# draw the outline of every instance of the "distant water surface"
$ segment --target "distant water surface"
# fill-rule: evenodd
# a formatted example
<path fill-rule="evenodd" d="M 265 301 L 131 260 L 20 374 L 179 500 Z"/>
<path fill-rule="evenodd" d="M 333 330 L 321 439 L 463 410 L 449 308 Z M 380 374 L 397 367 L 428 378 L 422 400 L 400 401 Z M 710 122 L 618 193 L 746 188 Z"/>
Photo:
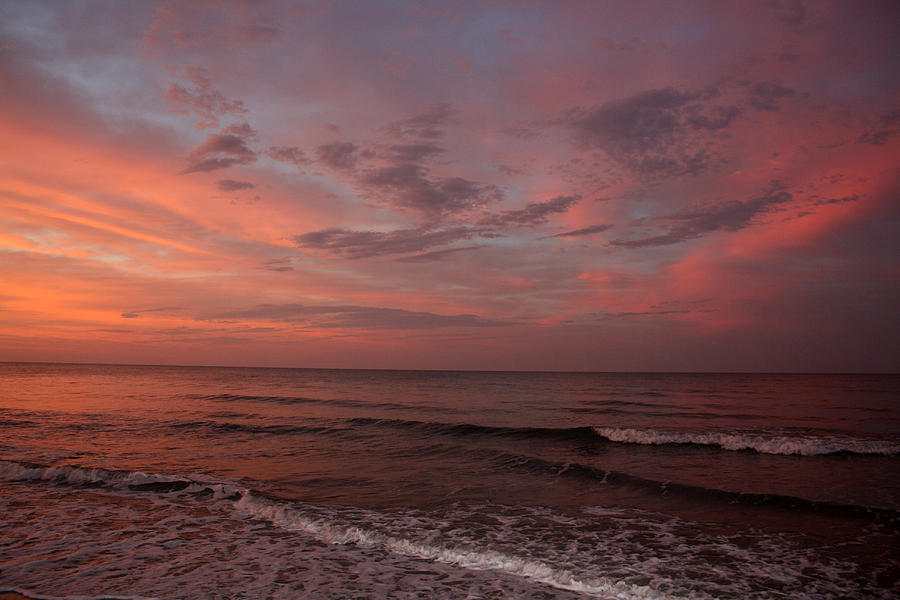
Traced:
<path fill-rule="evenodd" d="M 897 596 L 900 507 L 900 375 L 627 374 L 381 371 L 0 364 L 0 512 L 5 541 L 0 547 L 0 586 L 59 596 L 343 598 L 584 598 L 889 598 Z"/>

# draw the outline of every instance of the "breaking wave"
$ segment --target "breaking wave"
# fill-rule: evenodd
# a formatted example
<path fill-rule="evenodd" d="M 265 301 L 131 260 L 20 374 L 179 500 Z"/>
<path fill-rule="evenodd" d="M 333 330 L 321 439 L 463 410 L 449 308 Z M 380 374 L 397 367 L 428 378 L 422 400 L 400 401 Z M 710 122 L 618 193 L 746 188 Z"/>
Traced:
<path fill-rule="evenodd" d="M 373 530 L 349 523 L 344 523 L 310 510 L 272 499 L 251 492 L 243 496 L 236 504 L 237 508 L 256 518 L 267 521 L 287 530 L 304 532 L 328 543 L 380 548 L 399 555 L 444 563 L 475 570 L 496 570 L 544 583 L 554 587 L 603 597 L 630 598 L 670 598 L 646 586 L 635 585 L 602 577 L 578 577 L 566 569 L 555 567 L 538 560 L 484 548 L 447 545 L 418 541 Z"/>
<path fill-rule="evenodd" d="M 884 440 L 874 440 L 828 435 L 793 436 L 744 432 L 684 432 L 629 428 L 605 427 L 594 427 L 593 431 L 599 436 L 612 442 L 645 445 L 693 445 L 717 447 L 729 451 L 752 451 L 765 454 L 811 456 L 846 453 L 850 454 L 894 456 L 900 454 L 900 444 Z"/>
<path fill-rule="evenodd" d="M 14 461 L 0 460 L 0 481 L 42 481 L 68 485 L 110 488 L 108 489 L 154 492 L 161 493 L 180 492 L 209 495 L 219 498 L 237 499 L 246 489 L 231 483 L 218 481 L 199 475 L 191 477 L 172 476 L 134 471 L 121 471 L 98 468 L 89 468 L 72 465 L 50 466 Z"/>
<path fill-rule="evenodd" d="M 39 481 L 67 485 L 107 488 L 122 491 L 161 493 L 190 493 L 230 502 L 238 517 L 249 517 L 268 522 L 284 530 L 305 532 L 326 543 L 382 549 L 394 554 L 448 564 L 474 570 L 495 570 L 543 583 L 561 589 L 576 591 L 594 596 L 625 598 L 664 599 L 673 597 L 648 587 L 602 577 L 577 576 L 567 569 L 554 566 L 537 559 L 471 545 L 463 546 L 423 541 L 380 531 L 344 520 L 334 511 L 279 499 L 230 483 L 190 477 L 172 476 L 132 471 L 121 471 L 73 466 L 48 466 L 0 459 L 0 481 Z"/>

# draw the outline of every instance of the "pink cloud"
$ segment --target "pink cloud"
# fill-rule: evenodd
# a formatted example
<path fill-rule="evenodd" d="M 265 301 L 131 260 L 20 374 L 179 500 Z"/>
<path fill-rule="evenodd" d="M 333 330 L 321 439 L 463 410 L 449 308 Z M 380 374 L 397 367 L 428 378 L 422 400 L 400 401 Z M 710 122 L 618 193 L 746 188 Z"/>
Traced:
<path fill-rule="evenodd" d="M 323 3 L 302 11 L 276 3 L 157 3 L 108 10 L 23 3 L 0 11 L 0 231 L 3 359 L 108 360 L 333 366 L 608 369 L 896 369 L 900 359 L 889 335 L 896 327 L 898 262 L 896 73 L 892 6 L 835 2 L 755 6 L 739 3 L 673 7 L 668 4 L 463 4 L 446 11 Z"/>

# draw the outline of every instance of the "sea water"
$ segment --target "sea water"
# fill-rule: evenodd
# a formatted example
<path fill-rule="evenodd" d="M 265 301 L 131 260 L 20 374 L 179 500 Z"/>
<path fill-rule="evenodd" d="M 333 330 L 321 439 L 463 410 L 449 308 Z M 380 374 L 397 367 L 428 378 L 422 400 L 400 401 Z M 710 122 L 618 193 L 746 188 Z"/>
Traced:
<path fill-rule="evenodd" d="M 900 375 L 641 374 L 326 370 L 27 364 L 0 364 L 0 586 L 38 597 L 241 598 L 894 598 L 900 590 Z"/>

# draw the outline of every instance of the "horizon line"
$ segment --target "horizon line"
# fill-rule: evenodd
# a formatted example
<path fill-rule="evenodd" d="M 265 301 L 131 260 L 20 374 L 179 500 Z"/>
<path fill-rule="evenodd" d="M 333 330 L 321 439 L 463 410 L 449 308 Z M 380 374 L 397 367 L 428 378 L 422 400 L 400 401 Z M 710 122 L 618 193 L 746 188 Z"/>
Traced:
<path fill-rule="evenodd" d="M 316 367 L 229 365 L 199 364 L 172 364 L 126 363 L 49 361 L 28 361 L 0 360 L 0 365 L 50 365 L 73 366 L 144 367 L 235 369 L 310 370 L 351 371 L 419 372 L 454 373 L 516 373 L 529 374 L 533 373 L 556 374 L 638 374 L 655 375 L 882 375 L 894 376 L 900 375 L 900 371 L 895 372 L 873 371 L 701 371 L 654 370 L 602 371 L 574 370 L 520 370 L 494 369 L 386 368 Z"/>

